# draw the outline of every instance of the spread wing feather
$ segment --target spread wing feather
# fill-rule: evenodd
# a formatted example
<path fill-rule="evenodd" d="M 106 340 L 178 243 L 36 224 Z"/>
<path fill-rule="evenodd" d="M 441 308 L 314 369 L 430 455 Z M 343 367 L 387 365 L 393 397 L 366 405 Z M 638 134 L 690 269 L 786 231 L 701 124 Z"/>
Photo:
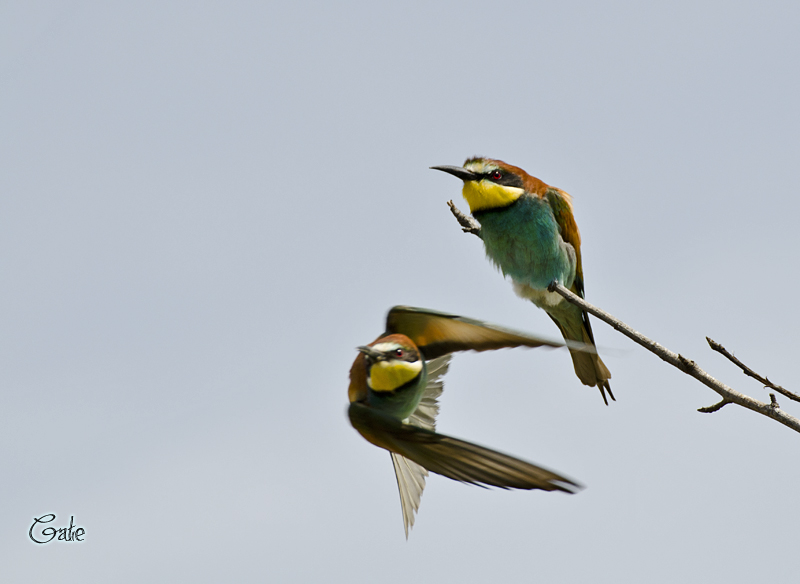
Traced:
<path fill-rule="evenodd" d="M 433 359 L 452 352 L 470 350 L 481 351 L 522 346 L 531 347 L 559 347 L 564 346 L 563 342 L 527 334 L 477 320 L 432 310 L 405 306 L 395 306 L 389 312 L 387 318 L 387 334 L 400 333 L 409 337 L 419 348 L 426 359 Z"/>
<path fill-rule="evenodd" d="M 405 422 L 431 431 L 435 430 L 435 422 L 439 412 L 439 408 L 438 399 L 443 392 L 443 376 L 447 373 L 452 355 L 447 355 L 431 360 L 426 363 L 427 375 L 427 382 L 418 406 Z"/>
<path fill-rule="evenodd" d="M 464 483 L 528 490 L 532 489 L 555 490 L 571 493 L 579 488 L 578 484 L 567 478 L 527 462 L 481 446 L 398 421 L 359 403 L 351 403 L 348 411 L 351 423 L 367 440 L 378 446 L 403 456 L 430 471 Z"/>

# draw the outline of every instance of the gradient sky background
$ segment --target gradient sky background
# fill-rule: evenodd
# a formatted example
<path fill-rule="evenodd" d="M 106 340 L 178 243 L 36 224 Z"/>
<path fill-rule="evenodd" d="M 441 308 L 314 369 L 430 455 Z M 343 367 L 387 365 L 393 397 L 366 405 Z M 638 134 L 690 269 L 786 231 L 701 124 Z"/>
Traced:
<path fill-rule="evenodd" d="M 708 334 L 774 382 L 797 390 L 798 172 L 800 153 L 800 6 L 795 2 L 677 2 L 432 2 L 399 4 L 283 2 L 8 2 L 0 4 L 0 560 L 3 582 L 596 582 L 796 582 L 800 496 L 800 434 L 734 405 L 708 416 L 695 410 L 718 401 L 715 394 L 595 320 L 594 328 L 618 401 L 605 408 L 597 390 L 579 385 L 566 352 L 533 350 L 457 354 L 447 378 L 438 429 L 552 468 L 587 485 L 579 495 L 485 490 L 432 476 L 407 543 L 390 456 L 363 440 L 346 421 L 347 372 L 359 346 L 379 335 L 389 306 L 407 304 L 444 310 L 554 337 L 558 332 L 543 312 L 521 300 L 485 259 L 479 239 L 461 233 L 445 204 L 449 198 L 465 209 L 457 179 L 427 168 L 479 155 L 501 158 L 572 194 L 582 235 L 587 299 L 754 398 L 768 400 L 767 393 L 705 345 Z M 27 537 L 32 518 L 48 513 L 86 528 L 85 543 L 34 545 Z M 796 416 L 800 408 L 782 398 L 778 402 Z"/>

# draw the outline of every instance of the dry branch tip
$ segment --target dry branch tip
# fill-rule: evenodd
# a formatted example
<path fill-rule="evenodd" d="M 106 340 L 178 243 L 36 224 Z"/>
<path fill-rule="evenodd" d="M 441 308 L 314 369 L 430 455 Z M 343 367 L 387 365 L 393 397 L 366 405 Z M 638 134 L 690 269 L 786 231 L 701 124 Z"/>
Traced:
<path fill-rule="evenodd" d="M 730 402 L 768 417 L 800 433 L 800 419 L 795 418 L 776 406 L 776 402 L 768 403 L 761 402 L 731 388 L 711 376 L 693 361 L 666 348 L 635 330 L 610 314 L 592 305 L 557 282 L 551 282 L 547 289 L 559 294 L 569 302 L 608 324 L 638 344 L 668 363 L 699 381 L 718 394 L 723 399 L 716 404 L 697 410 L 703 413 L 711 413 L 717 411 Z M 736 363 L 740 363 L 719 344 L 707 337 L 710 346 Z M 784 394 L 785 390 L 774 385 L 775 391 Z M 786 392 L 796 397 L 800 402 L 800 396 Z"/>
<path fill-rule="evenodd" d="M 457 208 L 452 200 L 448 200 L 447 204 L 454 216 L 461 226 L 463 232 L 472 234 L 481 237 L 481 225 L 473 218 L 468 216 Z"/>
<path fill-rule="evenodd" d="M 697 412 L 706 413 L 712 413 L 718 411 L 727 404 L 734 403 L 729 400 L 724 399 L 719 402 L 711 406 L 698 408 Z"/>

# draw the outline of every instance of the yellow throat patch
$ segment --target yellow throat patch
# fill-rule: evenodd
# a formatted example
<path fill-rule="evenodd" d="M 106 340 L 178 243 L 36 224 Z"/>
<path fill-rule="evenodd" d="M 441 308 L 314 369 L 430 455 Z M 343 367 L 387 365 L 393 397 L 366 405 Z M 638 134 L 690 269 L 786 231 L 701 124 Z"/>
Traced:
<path fill-rule="evenodd" d="M 392 391 L 400 387 L 415 378 L 422 371 L 422 360 L 420 359 L 415 362 L 410 362 L 397 360 L 387 361 L 381 361 L 372 365 L 368 379 L 368 384 L 373 391 Z"/>
<path fill-rule="evenodd" d="M 522 188 L 500 185 L 487 180 L 479 181 L 466 181 L 463 186 L 462 195 L 469 205 L 472 213 L 479 210 L 499 208 L 507 206 L 517 200 L 524 192 Z"/>

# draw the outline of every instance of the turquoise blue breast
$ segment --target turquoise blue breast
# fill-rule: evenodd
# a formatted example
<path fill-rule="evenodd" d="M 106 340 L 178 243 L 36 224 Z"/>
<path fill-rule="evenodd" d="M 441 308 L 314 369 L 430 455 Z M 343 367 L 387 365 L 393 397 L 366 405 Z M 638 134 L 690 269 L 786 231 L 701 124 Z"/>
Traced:
<path fill-rule="evenodd" d="M 575 255 L 572 246 L 562 240 L 559 227 L 548 202 L 531 195 L 525 194 L 514 203 L 501 209 L 475 212 L 475 216 L 481 224 L 481 236 L 484 242 L 487 256 L 503 273 L 517 282 L 544 290 L 554 278 L 567 287 L 571 286 L 575 275 Z"/>

